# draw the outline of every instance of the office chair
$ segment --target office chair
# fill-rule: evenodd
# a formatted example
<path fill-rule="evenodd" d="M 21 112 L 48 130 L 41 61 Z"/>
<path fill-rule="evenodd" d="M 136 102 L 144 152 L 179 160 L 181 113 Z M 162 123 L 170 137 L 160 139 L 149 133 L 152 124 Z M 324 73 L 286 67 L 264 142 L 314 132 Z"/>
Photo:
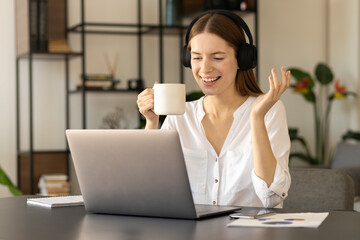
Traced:
<path fill-rule="evenodd" d="M 351 177 L 354 183 L 355 191 L 355 196 L 360 196 L 360 144 L 356 143 L 352 144 L 346 141 L 338 143 L 336 150 L 331 167 L 333 169 L 335 169 L 343 171 Z"/>
<path fill-rule="evenodd" d="M 284 201 L 284 209 L 293 209 L 297 211 L 303 211 L 307 212 L 311 211 L 316 212 L 336 210 L 353 210 L 354 206 L 354 185 L 352 180 L 345 172 L 330 169 L 308 168 L 290 168 L 291 180 L 291 184 L 288 196 Z"/>
<path fill-rule="evenodd" d="M 339 144 L 338 142 L 331 168 L 336 169 L 350 167 L 360 167 L 360 144 L 353 144 L 346 142 L 340 142 Z"/>

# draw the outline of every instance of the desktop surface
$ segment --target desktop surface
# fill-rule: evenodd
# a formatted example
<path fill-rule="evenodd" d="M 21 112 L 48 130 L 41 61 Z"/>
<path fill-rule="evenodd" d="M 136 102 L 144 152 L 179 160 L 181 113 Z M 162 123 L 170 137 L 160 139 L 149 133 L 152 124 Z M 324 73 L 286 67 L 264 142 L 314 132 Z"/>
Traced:
<path fill-rule="evenodd" d="M 270 240 L 274 239 L 311 240 L 360 239 L 360 212 L 354 212 L 332 211 L 318 229 L 286 228 L 230 228 L 225 226 L 232 221 L 227 215 L 199 220 L 187 220 L 160 218 L 96 214 L 87 213 L 83 206 L 76 207 L 50 208 L 30 205 L 26 205 L 27 196 L 0 198 L 0 239 L 84 239 L 88 240 L 95 239 L 123 239 L 130 240 L 145 239 L 149 240 L 170 239 L 178 240 L 197 239 L 205 240 L 220 239 L 224 240 L 231 239 L 263 239 Z"/>

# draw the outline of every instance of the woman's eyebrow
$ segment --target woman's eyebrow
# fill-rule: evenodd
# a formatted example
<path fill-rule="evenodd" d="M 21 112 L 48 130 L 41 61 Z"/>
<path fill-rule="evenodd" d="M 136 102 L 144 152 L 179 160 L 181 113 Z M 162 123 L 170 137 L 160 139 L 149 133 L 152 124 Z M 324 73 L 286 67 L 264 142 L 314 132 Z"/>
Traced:
<path fill-rule="evenodd" d="M 221 54 L 225 54 L 227 53 L 220 51 L 215 52 L 211 53 L 212 55 Z"/>
<path fill-rule="evenodd" d="M 217 51 L 217 52 L 210 53 L 210 55 L 222 54 L 226 54 L 226 53 L 221 51 Z M 191 54 L 196 54 L 200 55 L 202 53 L 194 52 L 196 51 L 191 51 Z"/>

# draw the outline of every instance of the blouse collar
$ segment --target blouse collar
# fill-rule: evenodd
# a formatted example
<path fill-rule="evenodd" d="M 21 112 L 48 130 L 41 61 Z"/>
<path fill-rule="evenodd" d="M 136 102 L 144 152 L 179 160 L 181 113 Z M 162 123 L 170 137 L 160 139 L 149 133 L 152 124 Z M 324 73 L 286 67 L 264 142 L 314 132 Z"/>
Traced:
<path fill-rule="evenodd" d="M 236 109 L 233 115 L 234 119 L 236 119 L 240 117 L 243 113 L 243 112 L 247 110 L 250 105 L 252 105 L 257 98 L 257 97 L 250 96 L 245 100 L 246 101 L 237 108 L 239 109 Z M 198 108 L 196 113 L 197 119 L 201 122 L 205 115 L 204 106 L 203 104 L 205 96 L 202 96 L 198 101 Z"/>

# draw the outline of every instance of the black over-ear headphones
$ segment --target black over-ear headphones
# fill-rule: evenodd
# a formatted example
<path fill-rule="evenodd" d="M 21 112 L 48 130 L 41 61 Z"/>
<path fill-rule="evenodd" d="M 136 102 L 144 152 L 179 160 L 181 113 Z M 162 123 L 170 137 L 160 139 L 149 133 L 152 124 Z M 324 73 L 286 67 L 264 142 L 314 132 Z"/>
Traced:
<path fill-rule="evenodd" d="M 189 42 L 189 38 L 190 32 L 194 24 L 203 16 L 210 13 L 223 15 L 227 17 L 243 29 L 249 40 L 249 43 L 241 43 L 238 50 L 237 55 L 237 59 L 238 65 L 240 70 L 247 70 L 251 69 L 255 67 L 257 63 L 257 50 L 253 43 L 253 39 L 250 31 L 247 25 L 243 19 L 239 16 L 231 11 L 223 10 L 209 10 L 196 17 L 190 24 L 188 27 L 185 38 L 185 45 L 182 51 L 182 62 L 185 67 L 191 68 L 191 54 L 189 50 L 188 52 L 187 46 Z"/>

